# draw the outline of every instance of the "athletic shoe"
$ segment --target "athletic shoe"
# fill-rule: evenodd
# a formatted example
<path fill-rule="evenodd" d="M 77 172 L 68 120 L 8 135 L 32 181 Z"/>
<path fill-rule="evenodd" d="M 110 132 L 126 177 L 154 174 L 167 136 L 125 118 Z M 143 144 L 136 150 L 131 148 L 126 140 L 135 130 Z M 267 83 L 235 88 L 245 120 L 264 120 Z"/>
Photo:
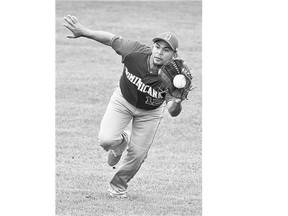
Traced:
<path fill-rule="evenodd" d="M 113 149 L 109 150 L 108 157 L 108 164 L 113 167 L 114 166 L 118 163 L 130 140 L 130 134 L 128 132 L 124 131 L 122 135 L 123 139 L 123 141 L 118 145 L 113 147 Z"/>
<path fill-rule="evenodd" d="M 127 198 L 127 192 L 126 191 L 124 192 L 117 192 L 110 186 L 108 190 L 110 196 L 114 198 L 116 197 L 117 198 Z"/>

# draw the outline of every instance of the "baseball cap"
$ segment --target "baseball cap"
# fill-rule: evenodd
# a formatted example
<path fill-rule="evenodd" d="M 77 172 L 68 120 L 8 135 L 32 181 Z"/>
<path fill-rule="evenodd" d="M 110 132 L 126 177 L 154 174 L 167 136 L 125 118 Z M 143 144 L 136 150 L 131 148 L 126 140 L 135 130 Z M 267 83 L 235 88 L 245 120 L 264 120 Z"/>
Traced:
<path fill-rule="evenodd" d="M 156 37 L 151 40 L 154 42 L 154 43 L 159 40 L 163 40 L 163 41 L 167 42 L 172 49 L 172 50 L 177 51 L 178 47 L 178 41 L 175 35 L 169 32 L 164 32 L 160 34 Z"/>

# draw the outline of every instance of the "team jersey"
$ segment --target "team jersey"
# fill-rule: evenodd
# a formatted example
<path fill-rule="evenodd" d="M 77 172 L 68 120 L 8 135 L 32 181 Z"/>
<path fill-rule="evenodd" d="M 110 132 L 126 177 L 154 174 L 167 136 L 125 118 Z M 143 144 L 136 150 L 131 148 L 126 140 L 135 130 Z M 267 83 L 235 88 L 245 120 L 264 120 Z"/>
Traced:
<path fill-rule="evenodd" d="M 136 41 L 128 40 L 118 36 L 115 36 L 111 41 L 111 46 L 116 52 L 118 54 L 122 56 L 122 62 L 124 65 L 123 72 L 119 84 L 123 97 L 130 103 L 136 107 L 140 109 L 149 110 L 155 109 L 161 105 L 166 99 L 167 102 L 167 95 L 164 91 L 157 73 L 153 73 L 149 71 L 149 60 L 152 53 L 152 49 L 151 48 Z"/>

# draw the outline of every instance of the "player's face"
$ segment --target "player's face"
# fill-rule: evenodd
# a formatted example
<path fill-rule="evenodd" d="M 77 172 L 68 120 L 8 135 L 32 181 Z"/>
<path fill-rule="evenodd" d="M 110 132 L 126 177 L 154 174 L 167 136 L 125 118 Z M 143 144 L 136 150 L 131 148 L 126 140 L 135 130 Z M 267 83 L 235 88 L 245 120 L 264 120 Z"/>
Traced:
<path fill-rule="evenodd" d="M 155 42 L 153 47 L 152 50 L 152 56 L 154 65 L 161 66 L 167 61 L 173 58 L 175 54 L 175 53 L 165 41 L 160 40 Z"/>

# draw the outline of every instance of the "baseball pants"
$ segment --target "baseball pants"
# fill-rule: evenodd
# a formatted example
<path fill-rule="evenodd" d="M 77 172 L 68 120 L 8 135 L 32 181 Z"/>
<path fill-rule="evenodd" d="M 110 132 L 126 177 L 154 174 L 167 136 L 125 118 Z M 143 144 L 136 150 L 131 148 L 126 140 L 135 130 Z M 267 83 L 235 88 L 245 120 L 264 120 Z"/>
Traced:
<path fill-rule="evenodd" d="M 124 98 L 119 87 L 117 87 L 112 96 L 101 122 L 98 138 L 101 146 L 107 151 L 113 146 L 122 143 L 122 134 L 128 125 L 132 120 L 132 126 L 130 140 L 127 149 L 127 154 L 110 182 L 110 186 L 117 192 L 121 193 L 125 192 L 128 186 L 127 183 L 132 179 L 139 169 L 147 156 L 148 151 L 152 144 L 164 112 L 165 104 L 161 105 L 159 108 L 152 110 L 147 110 L 139 109 L 132 105 L 127 101 Z"/>

